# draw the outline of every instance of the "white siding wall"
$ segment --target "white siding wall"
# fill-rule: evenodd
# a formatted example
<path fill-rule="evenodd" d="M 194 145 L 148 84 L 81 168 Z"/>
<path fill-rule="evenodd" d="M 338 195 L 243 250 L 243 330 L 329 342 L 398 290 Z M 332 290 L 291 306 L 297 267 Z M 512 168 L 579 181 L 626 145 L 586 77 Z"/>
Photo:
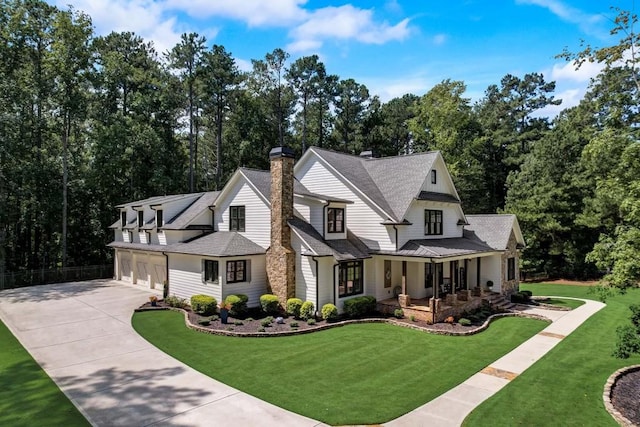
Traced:
<path fill-rule="evenodd" d="M 310 201 L 297 198 L 294 197 L 294 211 L 303 219 L 308 222 L 310 222 L 310 212 L 311 210 Z"/>
<path fill-rule="evenodd" d="M 296 297 L 304 301 L 312 301 L 317 309 L 316 291 L 315 263 L 310 256 L 303 256 L 301 255 L 306 248 L 298 237 L 292 233 L 292 247 L 295 252 L 295 259 L 296 263 L 295 268 L 296 281 L 295 292 Z"/>
<path fill-rule="evenodd" d="M 259 297 L 267 292 L 267 282 L 265 256 L 261 256 L 226 258 L 221 260 L 220 268 L 223 276 L 223 297 L 233 294 L 244 294 L 248 296 L 248 307 L 256 307 L 260 305 Z M 226 261 L 239 260 L 244 259 L 250 261 L 250 282 L 230 283 L 226 283 L 226 278 L 223 273 L 226 271 Z"/>
<path fill-rule="evenodd" d="M 243 179 L 240 179 L 230 190 L 224 200 L 219 200 L 215 211 L 216 219 L 216 230 L 221 231 L 229 231 L 229 206 L 245 206 L 245 232 L 240 233 L 263 248 L 268 248 L 270 244 L 270 209 L 265 203 Z"/>
<path fill-rule="evenodd" d="M 334 287 L 338 285 L 334 283 L 334 268 L 335 261 L 333 257 L 323 257 L 318 259 L 318 266 L 319 272 L 318 281 L 318 310 L 320 310 L 324 304 L 330 303 L 334 303 Z M 342 308 L 338 307 L 339 311 Z"/>
<path fill-rule="evenodd" d="M 169 254 L 169 283 L 170 295 L 174 295 L 183 298 L 190 299 L 191 295 L 201 294 L 214 296 L 219 303 L 222 299 L 222 286 L 220 282 L 216 284 L 204 283 L 202 279 L 202 260 L 211 258 L 196 256 L 177 254 Z M 222 273 L 224 266 L 224 262 L 219 259 L 219 272 Z"/>
<path fill-rule="evenodd" d="M 312 157 L 296 171 L 296 176 L 306 188 L 315 193 L 331 195 L 331 196 L 352 201 L 355 203 L 347 205 L 346 214 L 347 227 L 372 248 L 391 250 L 395 249 L 391 234 L 386 228 L 380 224 L 384 219 L 348 187 L 330 172 L 316 159 Z"/>
<path fill-rule="evenodd" d="M 414 201 L 407 213 L 406 219 L 413 224 L 409 226 L 398 226 L 398 231 L 399 247 L 402 247 L 408 240 L 421 239 L 433 239 L 462 237 L 463 233 L 463 227 L 458 225 L 459 215 L 459 209 L 457 205 L 443 203 L 424 201 Z M 442 210 L 443 214 L 443 235 L 430 235 L 428 236 L 424 234 L 425 216 L 425 209 Z"/>
<path fill-rule="evenodd" d="M 210 208 L 206 208 L 206 210 L 205 210 L 194 219 L 191 224 L 198 225 L 212 225 L 213 222 L 212 217 L 213 213 Z M 217 228 L 216 231 L 218 231 Z"/>
<path fill-rule="evenodd" d="M 343 203 L 332 203 L 324 210 L 327 216 L 324 220 L 324 230 L 323 234 L 326 240 L 332 240 L 347 239 L 347 228 L 346 224 L 348 223 L 349 219 L 348 217 L 350 213 L 348 206 Z M 345 224 L 344 231 L 341 233 L 328 233 L 328 208 L 336 208 L 344 210 L 344 220 L 348 222 Z"/>
<path fill-rule="evenodd" d="M 438 157 L 428 174 L 426 179 L 422 187 L 422 190 L 449 194 L 454 195 L 454 186 L 447 173 L 445 164 L 441 157 Z M 431 170 L 434 170 L 435 168 L 437 176 L 436 184 L 431 184 Z"/>
<path fill-rule="evenodd" d="M 501 270 L 502 264 L 501 254 L 498 254 L 487 257 L 483 257 L 481 263 L 481 282 L 482 286 L 486 286 L 487 281 L 491 280 L 494 284 L 492 288 L 494 292 L 501 292 L 501 278 L 502 274 Z"/>

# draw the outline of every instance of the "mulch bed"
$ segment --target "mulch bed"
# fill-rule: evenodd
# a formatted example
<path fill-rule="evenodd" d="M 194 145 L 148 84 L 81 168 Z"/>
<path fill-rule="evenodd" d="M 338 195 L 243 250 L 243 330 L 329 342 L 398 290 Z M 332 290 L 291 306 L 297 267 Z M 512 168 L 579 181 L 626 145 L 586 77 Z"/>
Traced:
<path fill-rule="evenodd" d="M 616 409 L 625 417 L 636 425 L 640 425 L 640 370 L 635 370 L 624 374 L 623 376 L 619 377 L 611 391 L 611 402 Z"/>

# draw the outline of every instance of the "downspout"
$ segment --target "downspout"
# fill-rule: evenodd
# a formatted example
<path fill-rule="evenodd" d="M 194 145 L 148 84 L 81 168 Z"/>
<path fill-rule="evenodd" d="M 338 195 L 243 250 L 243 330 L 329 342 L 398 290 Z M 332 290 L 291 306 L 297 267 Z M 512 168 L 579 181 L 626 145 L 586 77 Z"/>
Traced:
<path fill-rule="evenodd" d="M 167 253 L 163 251 L 162 253 L 165 257 L 165 280 L 163 283 L 163 299 L 169 296 L 169 266 L 168 255 Z"/>
<path fill-rule="evenodd" d="M 327 210 L 328 206 L 332 203 L 329 201 L 327 201 L 323 206 L 322 225 L 322 237 L 326 239 L 326 224 Z M 346 228 L 346 223 L 345 226 Z"/>
<path fill-rule="evenodd" d="M 397 253 L 398 249 L 398 231 L 396 223 L 395 225 L 394 223 L 393 228 L 395 231 L 395 250 Z"/>
<path fill-rule="evenodd" d="M 336 301 L 336 267 L 340 266 L 338 265 L 340 264 L 334 264 L 333 269 L 333 304 L 337 306 Z"/>
<path fill-rule="evenodd" d="M 319 274 L 318 261 L 316 257 L 312 255 L 311 259 L 314 261 L 315 265 L 315 286 L 316 288 L 315 293 L 316 307 L 316 311 L 319 311 L 320 307 L 318 307 L 319 305 Z"/>

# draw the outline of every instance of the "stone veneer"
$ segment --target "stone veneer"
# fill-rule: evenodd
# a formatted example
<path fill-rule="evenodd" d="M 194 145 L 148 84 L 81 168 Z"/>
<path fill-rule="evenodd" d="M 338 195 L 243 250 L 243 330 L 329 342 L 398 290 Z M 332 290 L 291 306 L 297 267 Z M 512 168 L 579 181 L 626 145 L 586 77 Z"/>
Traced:
<path fill-rule="evenodd" d="M 506 250 L 503 253 L 501 257 L 501 275 L 502 280 L 501 293 L 504 295 L 510 295 L 519 291 L 519 251 L 517 248 L 517 242 L 514 231 L 511 232 Z M 508 269 L 507 260 L 511 257 L 515 257 L 515 278 L 512 280 L 507 280 L 508 274 Z"/>
<path fill-rule="evenodd" d="M 271 235 L 270 246 L 266 253 L 266 268 L 269 291 L 278 297 L 280 303 L 284 306 L 288 298 L 295 297 L 295 253 L 291 246 L 291 231 L 287 221 L 293 217 L 293 194 L 294 178 L 293 174 L 294 156 L 293 150 L 287 147 L 276 147 L 270 151 L 271 201 Z"/>

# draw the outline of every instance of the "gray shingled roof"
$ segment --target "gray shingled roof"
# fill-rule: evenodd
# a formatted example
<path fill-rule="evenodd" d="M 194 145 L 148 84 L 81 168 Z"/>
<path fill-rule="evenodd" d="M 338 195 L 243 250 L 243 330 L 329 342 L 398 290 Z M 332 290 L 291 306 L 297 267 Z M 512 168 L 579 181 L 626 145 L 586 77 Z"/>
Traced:
<path fill-rule="evenodd" d="M 263 254 L 267 251 L 238 232 L 224 231 L 219 231 L 185 242 L 172 244 L 165 247 L 165 252 L 208 256 L 217 257 L 223 257 L 253 255 Z"/>
<path fill-rule="evenodd" d="M 179 194 L 175 195 L 156 196 L 145 199 L 130 202 L 114 206 L 118 209 L 128 207 L 140 206 L 145 205 L 156 205 L 176 200 L 191 195 L 189 194 Z"/>
<path fill-rule="evenodd" d="M 190 222 L 192 221 L 210 206 L 213 206 L 215 201 L 220 193 L 219 191 L 212 191 L 204 193 L 197 199 L 183 210 L 177 214 L 163 225 L 160 229 L 173 230 L 180 230 L 188 228 Z"/>
<path fill-rule="evenodd" d="M 162 245 L 157 245 L 138 243 L 130 243 L 119 241 L 113 241 L 106 246 L 116 248 L 122 249 L 126 249 L 146 251 L 157 252 L 162 252 L 166 250 L 168 246 Z"/>
<path fill-rule="evenodd" d="M 267 200 L 270 200 L 270 172 L 266 171 L 246 168 L 239 168 L 244 175 Z M 302 196 L 308 196 L 319 199 L 347 203 L 353 203 L 350 201 L 341 199 L 310 192 L 306 187 L 295 178 L 294 185 L 294 194 Z"/>
<path fill-rule="evenodd" d="M 347 239 L 330 240 L 326 240 L 307 222 L 299 218 L 293 218 L 288 221 L 290 226 L 310 248 L 317 256 L 333 256 L 336 260 L 341 261 L 370 258 L 368 248 L 354 235 L 347 230 Z"/>
<path fill-rule="evenodd" d="M 410 155 L 381 158 L 367 158 L 339 153 L 311 146 L 311 149 L 334 168 L 391 217 L 391 219 L 398 222 L 402 220 L 411 203 L 419 194 L 421 188 L 438 154 L 437 152 L 430 152 Z"/>
<path fill-rule="evenodd" d="M 462 237 L 463 238 L 428 239 L 410 240 L 397 251 L 377 251 L 376 254 L 429 258 L 442 258 L 476 254 L 486 252 L 493 252 L 495 249 L 478 240 Z"/>
<path fill-rule="evenodd" d="M 509 238 L 514 226 L 515 215 L 509 214 L 491 214 L 487 215 L 465 215 L 469 225 L 465 227 L 465 232 L 469 237 L 485 243 L 496 250 L 505 250 L 508 244 Z"/>
<path fill-rule="evenodd" d="M 419 200 L 435 201 L 439 202 L 456 203 L 458 204 L 461 203 L 459 199 L 456 196 L 444 193 L 433 192 L 427 191 L 421 191 L 416 199 Z"/>

